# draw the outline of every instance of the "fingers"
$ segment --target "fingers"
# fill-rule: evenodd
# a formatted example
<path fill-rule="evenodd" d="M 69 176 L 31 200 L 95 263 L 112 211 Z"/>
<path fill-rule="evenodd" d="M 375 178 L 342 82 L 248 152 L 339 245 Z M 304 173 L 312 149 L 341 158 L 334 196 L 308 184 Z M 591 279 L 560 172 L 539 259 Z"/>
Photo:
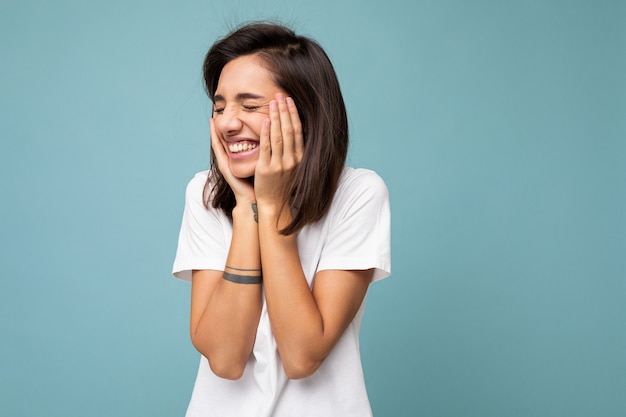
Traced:
<path fill-rule="evenodd" d="M 245 181 L 234 176 L 231 170 L 230 161 L 227 150 L 227 144 L 218 136 L 213 117 L 210 121 L 211 145 L 217 161 L 217 168 L 230 187 L 234 194 L 238 205 L 241 202 L 246 202 L 256 201 L 253 187 Z"/>
<path fill-rule="evenodd" d="M 211 146 L 216 158 L 218 167 L 219 170 L 227 181 L 229 181 L 231 177 L 230 169 L 229 164 L 229 157 L 224 142 L 220 138 L 217 133 L 215 126 L 215 121 L 212 117 L 210 120 Z"/>
<path fill-rule="evenodd" d="M 298 165 L 302 158 L 303 143 L 301 123 L 294 101 L 290 98 L 286 98 L 284 94 L 277 94 L 269 104 L 269 118 L 264 120 L 260 132 L 259 158 L 255 170 L 254 192 L 258 202 L 276 202 L 284 205 L 285 191 L 294 170 Z"/>
<path fill-rule="evenodd" d="M 215 122 L 212 117 L 210 120 L 210 130 L 211 146 L 218 162 L 218 166 L 221 168 L 226 164 L 228 163 L 227 155 L 223 144 L 219 138 L 216 131 L 215 126 Z"/>
<path fill-rule="evenodd" d="M 270 138 L 269 142 L 271 147 L 271 163 L 282 166 L 284 168 L 291 169 L 301 161 L 303 150 L 303 137 L 301 123 L 296 106 L 292 98 L 286 97 L 282 94 L 276 94 L 276 100 L 270 101 Z"/>
<path fill-rule="evenodd" d="M 280 126 L 282 145 L 282 161 L 287 167 L 291 167 L 293 165 L 294 153 L 294 139 L 293 141 L 294 134 L 287 103 L 284 96 L 281 94 L 276 94 L 276 100 L 278 108 L 278 116 L 280 120 Z"/>
<path fill-rule="evenodd" d="M 293 129 L 294 143 L 294 153 L 296 160 L 298 163 L 301 161 L 303 153 L 303 136 L 301 122 L 296 106 L 292 98 L 288 97 L 286 100 L 291 123 Z"/>
<path fill-rule="evenodd" d="M 282 122 L 280 112 L 279 101 L 273 99 L 270 103 L 270 136 L 272 163 L 276 165 L 282 163 L 283 147 L 283 141 Z M 282 107 L 284 107 L 284 98 L 282 101 Z M 279 95 L 277 93 L 276 98 L 278 99 Z"/>
<path fill-rule="evenodd" d="M 259 150 L 259 159 L 256 166 L 269 166 L 271 159 L 272 147 L 270 141 L 270 119 L 265 119 L 261 127 L 260 139 Z"/>

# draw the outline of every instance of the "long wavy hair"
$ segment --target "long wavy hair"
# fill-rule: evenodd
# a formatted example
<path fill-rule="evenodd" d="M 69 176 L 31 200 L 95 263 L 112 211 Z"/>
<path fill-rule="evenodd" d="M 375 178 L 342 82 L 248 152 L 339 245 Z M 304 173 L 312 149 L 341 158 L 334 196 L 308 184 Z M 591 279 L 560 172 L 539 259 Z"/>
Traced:
<path fill-rule="evenodd" d="M 327 213 L 333 198 L 346 158 L 349 140 L 347 115 L 343 98 L 335 71 L 327 55 L 318 43 L 309 38 L 297 35 L 285 26 L 268 23 L 253 23 L 241 27 L 215 43 L 207 53 L 203 66 L 203 72 L 206 91 L 213 102 L 222 69 L 229 62 L 238 57 L 253 54 L 261 58 L 273 75 L 275 84 L 293 98 L 298 110 L 303 128 L 304 146 L 303 157 L 286 189 L 285 199 L 291 206 L 294 220 L 280 232 L 286 235 L 299 231 L 303 226 L 318 221 Z M 203 200 L 206 207 L 212 206 L 222 210 L 232 218 L 232 211 L 235 205 L 234 193 L 218 169 L 215 154 L 211 149 L 211 172 L 203 191 Z"/>

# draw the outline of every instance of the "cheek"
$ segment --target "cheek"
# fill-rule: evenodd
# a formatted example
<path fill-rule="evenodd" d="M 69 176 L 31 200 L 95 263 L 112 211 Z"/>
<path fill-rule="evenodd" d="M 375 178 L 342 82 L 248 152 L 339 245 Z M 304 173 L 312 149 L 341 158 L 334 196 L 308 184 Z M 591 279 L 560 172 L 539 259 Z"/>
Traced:
<path fill-rule="evenodd" d="M 265 114 L 260 112 L 256 112 L 256 113 L 249 115 L 251 116 L 248 120 L 248 124 L 256 133 L 260 134 L 262 127 L 264 121 L 269 118 L 269 114 Z"/>

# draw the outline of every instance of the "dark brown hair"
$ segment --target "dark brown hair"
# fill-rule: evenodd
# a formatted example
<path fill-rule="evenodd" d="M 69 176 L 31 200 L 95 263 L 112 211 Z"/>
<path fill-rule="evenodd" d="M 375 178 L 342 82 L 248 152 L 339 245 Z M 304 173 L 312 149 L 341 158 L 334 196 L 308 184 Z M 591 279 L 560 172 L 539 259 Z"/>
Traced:
<path fill-rule="evenodd" d="M 291 235 L 306 225 L 321 219 L 330 207 L 346 158 L 348 147 L 348 124 L 345 106 L 336 74 L 328 57 L 318 43 L 306 37 L 298 36 L 291 30 L 281 25 L 266 23 L 253 23 L 241 27 L 215 43 L 206 55 L 203 67 L 205 86 L 209 96 L 213 102 L 222 68 L 229 62 L 241 56 L 255 54 L 263 60 L 273 74 L 274 82 L 294 100 L 300 115 L 304 137 L 304 148 L 303 157 L 286 189 L 286 200 L 292 207 L 293 221 L 280 232 Z M 217 168 L 217 161 L 211 149 L 211 172 L 204 189 L 203 198 L 206 208 L 210 204 L 215 208 L 222 209 L 230 217 L 235 204 L 235 197 L 230 187 Z"/>

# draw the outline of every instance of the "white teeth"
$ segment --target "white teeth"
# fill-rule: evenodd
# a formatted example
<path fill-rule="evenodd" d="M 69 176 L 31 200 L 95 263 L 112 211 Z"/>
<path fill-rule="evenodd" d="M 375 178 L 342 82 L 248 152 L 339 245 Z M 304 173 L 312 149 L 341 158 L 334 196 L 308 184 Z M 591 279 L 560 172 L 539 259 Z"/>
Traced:
<path fill-rule="evenodd" d="M 243 143 L 239 142 L 239 143 L 230 144 L 229 147 L 230 152 L 235 153 L 241 152 L 244 151 L 251 150 L 257 147 L 258 143 Z"/>

